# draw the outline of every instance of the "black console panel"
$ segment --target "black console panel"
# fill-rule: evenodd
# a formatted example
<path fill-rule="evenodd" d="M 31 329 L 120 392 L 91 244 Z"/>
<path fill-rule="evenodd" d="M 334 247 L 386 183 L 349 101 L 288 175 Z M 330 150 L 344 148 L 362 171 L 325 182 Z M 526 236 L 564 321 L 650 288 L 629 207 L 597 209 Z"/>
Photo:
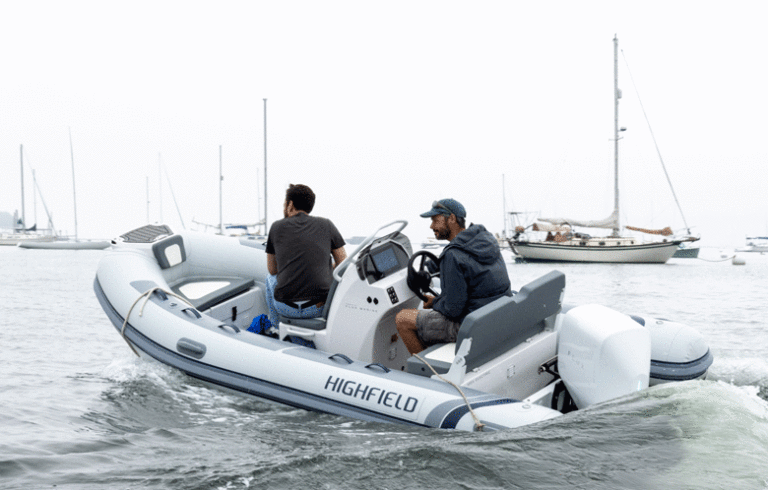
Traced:
<path fill-rule="evenodd" d="M 359 276 L 363 280 L 367 280 L 371 284 L 407 267 L 408 261 L 412 253 L 412 249 L 409 239 L 401 233 L 396 232 L 379 238 L 374 241 L 360 253 L 356 266 Z"/>

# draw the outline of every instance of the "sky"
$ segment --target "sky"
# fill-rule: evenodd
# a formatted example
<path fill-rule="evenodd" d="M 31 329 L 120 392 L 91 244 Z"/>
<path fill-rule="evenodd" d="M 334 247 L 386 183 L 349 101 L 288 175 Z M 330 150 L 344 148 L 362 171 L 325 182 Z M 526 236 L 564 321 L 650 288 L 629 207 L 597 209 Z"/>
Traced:
<path fill-rule="evenodd" d="M 82 238 L 112 238 L 150 222 L 165 222 L 175 229 L 206 223 L 254 223 L 264 215 L 265 105 L 268 222 L 282 218 L 282 202 L 289 182 L 310 185 L 318 196 L 313 214 L 332 219 L 345 237 L 368 235 L 382 225 L 401 218 L 410 221 L 405 233 L 415 242 L 431 236 L 428 220 L 418 217 L 437 199 L 451 197 L 465 204 L 470 222 L 481 223 L 493 233 L 504 232 L 504 210 L 578 219 L 602 219 L 613 210 L 613 37 L 619 38 L 620 125 L 627 128 L 619 142 L 621 224 L 686 231 L 702 236 L 701 246 L 739 247 L 747 236 L 767 234 L 768 130 L 767 3 L 759 1 L 347 1 L 0 1 L 0 212 L 21 212 L 20 144 L 24 149 L 26 223 L 46 222 L 42 202 L 32 191 L 32 169 L 56 229 L 74 234 L 72 163 L 74 159 L 78 235 Z M 664 162 L 685 219 L 677 209 L 660 160 Z M 219 165 L 223 174 L 220 212 Z"/>

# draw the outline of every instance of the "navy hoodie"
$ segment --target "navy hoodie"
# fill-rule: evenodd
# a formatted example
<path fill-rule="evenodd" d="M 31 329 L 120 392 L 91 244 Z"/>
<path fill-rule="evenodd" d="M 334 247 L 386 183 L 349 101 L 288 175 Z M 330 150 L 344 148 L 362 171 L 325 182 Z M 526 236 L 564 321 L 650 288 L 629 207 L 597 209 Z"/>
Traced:
<path fill-rule="evenodd" d="M 510 282 L 507 269 L 501 254 L 497 240 L 481 225 L 471 225 L 458 234 L 444 249 L 439 258 L 441 293 L 433 302 L 433 308 L 454 322 L 460 322 L 471 312 L 510 292 Z"/>

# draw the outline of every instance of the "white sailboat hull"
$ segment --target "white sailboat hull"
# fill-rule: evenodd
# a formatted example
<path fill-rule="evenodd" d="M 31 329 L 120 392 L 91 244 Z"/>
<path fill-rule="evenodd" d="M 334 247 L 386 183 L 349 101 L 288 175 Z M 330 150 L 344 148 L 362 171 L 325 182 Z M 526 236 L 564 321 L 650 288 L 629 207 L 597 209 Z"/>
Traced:
<path fill-rule="evenodd" d="M 578 242 L 517 242 L 511 243 L 512 247 L 516 254 L 528 261 L 574 262 L 597 263 L 666 263 L 676 251 L 681 241 L 676 240 L 665 242 L 655 242 L 626 245 L 619 245 L 609 241 L 604 241 L 605 245 L 582 245 Z"/>
<path fill-rule="evenodd" d="M 61 240 L 59 241 L 32 241 L 22 242 L 17 245 L 21 248 L 34 249 L 76 250 L 102 250 L 108 248 L 110 245 L 110 241 L 102 240 L 76 240 L 72 241 L 66 240 Z"/>
<path fill-rule="evenodd" d="M 56 238 L 51 235 L 17 234 L 2 234 L 0 237 L 0 246 L 16 246 L 22 244 L 51 242 Z"/>

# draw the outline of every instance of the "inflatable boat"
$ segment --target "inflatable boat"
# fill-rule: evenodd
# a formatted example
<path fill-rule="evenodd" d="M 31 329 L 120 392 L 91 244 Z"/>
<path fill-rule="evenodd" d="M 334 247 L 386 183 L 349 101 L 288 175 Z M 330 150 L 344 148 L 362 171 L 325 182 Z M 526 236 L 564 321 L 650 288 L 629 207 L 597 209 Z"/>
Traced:
<path fill-rule="evenodd" d="M 114 327 L 137 355 L 164 363 L 206 383 L 285 405 L 365 420 L 464 430 L 499 430 L 539 422 L 662 383 L 704 378 L 713 359 L 706 342 L 697 330 L 676 322 L 639 315 L 632 316 L 596 304 L 564 305 L 565 275 L 555 270 L 468 315 L 461 326 L 456 343 L 435 345 L 411 357 L 397 333 L 394 316 L 403 308 L 419 308 L 426 292 L 439 289 L 439 278 L 429 273 L 428 261 L 438 259 L 428 251 L 413 252 L 409 239 L 402 232 L 408 222 L 398 221 L 383 226 L 368 237 L 334 270 L 334 281 L 321 317 L 310 319 L 281 318 L 273 330 L 254 333 L 255 320 L 268 312 L 265 294 L 266 263 L 264 239 L 222 236 L 189 231 L 175 232 L 167 225 L 147 225 L 114 239 L 110 250 L 100 261 L 94 282 L 95 294 Z"/>

